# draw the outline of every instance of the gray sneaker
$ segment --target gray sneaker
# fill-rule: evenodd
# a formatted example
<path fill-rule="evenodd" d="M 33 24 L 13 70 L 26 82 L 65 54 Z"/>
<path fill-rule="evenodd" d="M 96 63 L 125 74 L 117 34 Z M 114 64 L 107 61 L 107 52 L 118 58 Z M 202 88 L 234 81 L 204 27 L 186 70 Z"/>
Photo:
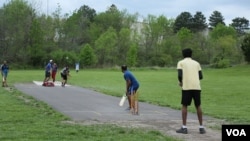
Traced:
<path fill-rule="evenodd" d="M 124 110 L 128 111 L 132 108 L 129 107 Z"/>
<path fill-rule="evenodd" d="M 178 133 L 187 134 L 188 133 L 188 129 L 186 128 L 181 128 L 177 130 L 176 129 L 176 133 Z"/>
<path fill-rule="evenodd" d="M 199 128 L 200 135 L 201 134 L 205 134 L 206 132 L 205 128 Z"/>

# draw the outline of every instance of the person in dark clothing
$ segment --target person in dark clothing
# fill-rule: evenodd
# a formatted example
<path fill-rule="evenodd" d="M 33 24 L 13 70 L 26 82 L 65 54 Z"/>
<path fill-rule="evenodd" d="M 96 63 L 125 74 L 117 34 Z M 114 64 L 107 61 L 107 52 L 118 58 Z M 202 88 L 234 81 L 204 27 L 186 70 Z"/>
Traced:
<path fill-rule="evenodd" d="M 65 87 L 66 84 L 68 79 L 68 76 L 70 76 L 69 72 L 70 73 L 69 67 L 67 66 L 66 66 L 61 70 L 60 74 L 61 74 L 62 81 L 62 85 L 60 86 Z"/>
<path fill-rule="evenodd" d="M 57 70 L 58 68 L 56 63 L 53 63 L 52 68 L 52 81 L 55 82 L 56 78 Z"/>
<path fill-rule="evenodd" d="M 7 78 L 9 71 L 9 66 L 7 65 L 7 61 L 4 61 L 2 65 L 1 64 L 1 69 L 2 79 L 3 77 L 2 82 L 2 87 L 8 87 L 7 82 Z"/>
<path fill-rule="evenodd" d="M 46 65 L 45 70 L 45 77 L 43 82 L 43 86 L 47 86 L 46 85 L 50 79 L 52 72 L 52 66 L 53 60 L 50 60 L 48 64 Z"/>

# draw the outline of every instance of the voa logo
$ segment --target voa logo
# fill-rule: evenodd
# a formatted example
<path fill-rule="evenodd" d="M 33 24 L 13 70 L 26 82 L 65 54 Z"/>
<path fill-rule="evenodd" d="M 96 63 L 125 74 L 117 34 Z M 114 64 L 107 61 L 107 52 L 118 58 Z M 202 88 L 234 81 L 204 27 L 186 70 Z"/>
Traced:
<path fill-rule="evenodd" d="M 228 136 L 232 136 L 230 135 L 235 136 L 246 136 L 246 133 L 244 129 L 239 129 L 241 130 L 237 129 L 226 129 L 226 132 Z"/>

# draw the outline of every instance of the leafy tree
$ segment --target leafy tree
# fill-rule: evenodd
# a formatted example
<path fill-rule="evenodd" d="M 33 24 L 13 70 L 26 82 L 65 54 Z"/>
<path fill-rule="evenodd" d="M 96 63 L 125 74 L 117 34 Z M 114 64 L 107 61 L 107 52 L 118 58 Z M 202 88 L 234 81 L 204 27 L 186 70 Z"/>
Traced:
<path fill-rule="evenodd" d="M 209 18 L 209 22 L 210 28 L 215 28 L 219 23 L 225 25 L 224 21 L 224 17 L 222 15 L 219 11 L 213 11 L 213 12 Z"/>
<path fill-rule="evenodd" d="M 215 67 L 220 67 L 218 68 L 224 67 L 228 67 L 235 59 L 236 61 L 235 56 L 238 56 L 239 52 L 237 49 L 236 34 L 237 34 L 233 27 L 228 27 L 222 24 L 218 24 L 210 33 L 211 41 L 213 43 L 212 50 L 213 57 L 212 58 L 212 62 Z"/>
<path fill-rule="evenodd" d="M 31 28 L 33 19 L 34 19 L 35 13 L 33 8 L 29 6 L 27 2 L 22 0 L 12 0 L 7 4 L 3 6 L 3 8 L 2 12 L 3 16 L 2 18 L 5 23 L 2 28 L 4 29 L 4 33 L 5 47 L 4 53 L 2 57 L 10 61 L 17 61 L 24 64 L 28 64 L 29 58 L 26 53 L 28 52 L 27 47 L 30 45 L 28 45 L 30 29 Z"/>
<path fill-rule="evenodd" d="M 6 32 L 5 30 L 7 29 L 5 29 L 7 25 L 6 26 L 7 22 L 6 24 L 4 16 L 5 15 L 4 13 L 4 9 L 2 8 L 0 8 L 0 34 L 1 32 L 0 37 L 0 53 L 1 53 L 0 55 L 4 60 L 6 56 L 5 57 L 8 48 L 7 45 L 6 37 L 5 32 Z"/>
<path fill-rule="evenodd" d="M 58 6 L 58 7 L 54 13 L 53 12 L 53 16 L 43 14 L 38 16 L 36 16 L 35 20 L 37 20 L 39 27 L 40 25 L 41 31 L 42 31 L 40 36 L 42 36 L 40 41 L 42 41 L 43 42 L 41 47 L 40 49 L 44 50 L 40 53 L 44 53 L 43 57 L 41 59 L 42 62 L 46 62 L 50 59 L 53 58 L 54 61 L 55 59 L 53 55 L 55 51 L 59 51 L 60 49 L 60 44 L 62 44 L 60 41 L 62 37 L 61 28 L 62 30 L 62 26 L 61 9 L 59 5 Z M 59 58 L 57 62 L 58 64 L 62 63 Z M 33 37 L 32 35 L 31 37 Z M 61 49 L 63 49 L 62 47 Z"/>
<path fill-rule="evenodd" d="M 65 46 L 64 41 L 65 40 L 61 38 L 65 36 L 65 34 L 63 32 L 63 25 L 65 21 L 62 17 L 61 12 L 62 10 L 59 3 L 58 2 L 58 7 L 56 9 L 52 14 L 52 19 L 53 17 L 52 24 L 52 29 L 54 33 L 53 36 L 53 41 L 55 46 L 51 46 L 50 49 L 53 51 L 59 49 L 57 48 L 62 48 L 66 50 L 68 49 L 69 51 L 70 46 Z"/>
<path fill-rule="evenodd" d="M 160 57 L 158 56 L 162 56 L 164 46 L 163 45 L 164 40 L 168 38 L 172 35 L 173 35 L 172 26 L 173 28 L 173 20 L 167 18 L 161 15 L 162 16 L 157 17 L 152 15 L 148 15 L 147 19 L 145 19 L 142 25 L 143 26 L 142 30 L 142 34 L 143 34 L 141 38 L 142 38 L 141 43 L 140 41 L 142 51 L 140 51 L 140 47 L 138 52 L 140 53 L 139 58 L 140 56 L 140 60 L 148 60 L 147 63 L 147 65 L 152 65 L 152 63 L 157 62 Z"/>
<path fill-rule="evenodd" d="M 176 65 L 176 62 L 180 60 L 182 58 L 181 51 L 181 47 L 180 42 L 177 36 L 172 36 L 164 40 L 163 45 L 163 50 L 165 57 L 166 55 L 165 59 L 166 59 L 165 65 Z"/>
<path fill-rule="evenodd" d="M 214 67 L 221 68 L 225 68 L 230 66 L 232 62 L 233 64 L 238 52 L 235 47 L 236 45 L 236 41 L 233 37 L 229 35 L 230 36 L 223 36 L 216 40 L 215 45 L 215 49 L 213 61 L 212 64 L 213 62 Z"/>
<path fill-rule="evenodd" d="M 80 57 L 81 63 L 82 65 L 87 67 L 94 66 L 97 60 L 96 61 L 96 56 L 93 49 L 92 48 L 89 44 L 85 44 L 87 45 L 84 45 L 84 48 L 83 46 L 80 53 Z"/>
<path fill-rule="evenodd" d="M 117 50 L 117 51 L 119 58 L 117 61 L 119 61 L 116 63 L 120 64 L 124 63 L 126 60 L 127 53 L 132 43 L 131 38 L 131 30 L 127 28 L 122 28 L 118 35 Z"/>
<path fill-rule="evenodd" d="M 218 24 L 210 33 L 211 38 L 216 40 L 217 39 L 221 38 L 219 37 L 228 36 L 233 36 L 231 37 L 236 38 L 237 34 L 234 28 L 232 27 L 228 27 L 222 24 Z"/>
<path fill-rule="evenodd" d="M 126 64 L 132 67 L 136 67 L 135 66 L 137 62 L 137 48 L 135 44 L 134 44 L 132 45 L 131 45 L 127 53 L 127 57 Z"/>
<path fill-rule="evenodd" d="M 131 15 L 126 13 L 126 10 L 119 12 L 122 21 L 121 22 L 122 25 L 120 30 L 116 31 L 118 36 L 117 39 L 117 56 L 119 56 L 119 59 L 116 60 L 116 64 L 121 64 L 125 62 L 126 60 L 126 53 L 129 49 L 132 44 L 134 44 L 138 45 L 140 41 L 140 37 L 138 33 L 139 31 L 140 33 L 140 28 L 136 27 L 134 28 L 133 29 L 134 25 L 142 24 L 139 22 L 137 22 L 138 15 L 137 14 Z"/>
<path fill-rule="evenodd" d="M 179 15 L 178 15 L 175 21 L 174 26 L 174 32 L 177 33 L 180 29 L 184 27 L 190 29 L 192 29 L 193 25 L 192 27 L 193 23 L 193 19 L 192 15 L 188 12 L 183 12 Z"/>
<path fill-rule="evenodd" d="M 40 24 L 37 19 L 34 19 L 31 27 L 30 34 L 29 45 L 28 54 L 27 54 L 30 58 L 29 64 L 30 62 L 32 65 L 33 66 L 41 66 L 42 63 L 43 65 L 43 61 L 45 56 L 45 52 L 43 48 L 44 38 L 43 38 L 44 33 L 43 32 Z"/>
<path fill-rule="evenodd" d="M 66 58 L 65 51 L 61 50 L 63 49 L 58 49 L 57 51 L 51 52 L 51 57 L 50 58 L 46 58 L 46 61 L 43 62 L 45 62 L 44 65 L 46 65 L 47 61 L 47 60 L 52 59 L 53 59 L 53 63 L 54 62 L 57 64 L 58 68 L 63 68 L 65 64 Z"/>
<path fill-rule="evenodd" d="M 243 52 L 245 58 L 245 62 L 246 60 L 249 64 L 250 60 L 250 34 L 247 34 L 244 38 L 244 39 L 241 45 L 241 48 Z"/>
<path fill-rule="evenodd" d="M 117 46 L 117 35 L 114 28 L 110 27 L 107 31 L 100 36 L 95 42 L 95 48 L 94 48 L 97 54 L 98 60 L 98 65 L 104 66 L 109 65 L 115 65 L 116 63 L 117 58 L 119 58 L 117 51 L 116 44 Z"/>
<path fill-rule="evenodd" d="M 70 67 L 74 67 L 75 66 L 75 62 L 78 62 L 79 61 L 78 57 L 79 58 L 77 53 L 73 51 L 67 51 L 63 50 L 63 54 L 61 60 L 62 63 L 60 64 L 63 66 L 68 65 Z"/>
<path fill-rule="evenodd" d="M 230 24 L 238 33 L 239 35 L 243 35 L 248 28 L 249 30 L 249 20 L 248 20 L 243 17 L 244 18 L 236 17 L 238 18 L 234 18 L 232 21 L 232 24 Z"/>
<path fill-rule="evenodd" d="M 93 39 L 90 33 L 90 28 L 93 21 L 94 23 L 94 19 L 96 15 L 96 11 L 85 5 L 83 7 L 82 5 L 78 11 L 73 13 L 70 17 L 66 19 L 65 23 L 63 26 L 63 33 L 64 37 L 62 39 L 64 46 L 68 47 L 68 49 L 72 50 L 72 47 L 75 51 L 79 51 L 80 50 L 80 46 L 85 44 L 87 43 L 91 43 Z"/>
<path fill-rule="evenodd" d="M 161 46 L 163 39 L 169 36 L 168 33 L 170 33 L 169 30 L 169 22 L 167 18 L 161 15 L 162 16 L 157 17 L 153 16 L 149 16 L 149 22 L 147 28 L 148 33 L 150 33 L 151 40 L 152 46 L 153 48 L 151 52 L 155 55 L 157 56 L 158 55 L 161 53 Z"/>
<path fill-rule="evenodd" d="M 40 16 L 36 18 L 39 23 L 39 24 L 41 27 L 41 28 L 43 35 L 43 42 L 44 40 L 43 47 L 44 52 L 45 50 L 46 55 L 44 56 L 46 59 L 42 61 L 46 61 L 46 62 L 52 57 L 51 52 L 56 51 L 54 50 L 58 50 L 58 46 L 57 41 L 56 43 L 54 39 L 55 35 L 55 29 L 53 25 L 54 25 L 54 18 L 50 16 L 47 16 L 43 14 L 43 15 Z"/>
<path fill-rule="evenodd" d="M 102 30 L 102 33 L 106 32 L 110 27 L 114 28 L 116 32 L 119 32 L 121 29 L 123 25 L 123 15 L 121 13 L 113 3 L 105 12 L 100 13 L 96 16 L 94 20 L 95 20 L 95 24 L 97 24 L 97 26 L 100 26 Z"/>
<path fill-rule="evenodd" d="M 210 63 L 210 59 L 209 59 L 211 55 L 210 52 L 210 50 L 208 42 L 209 41 L 208 39 L 208 35 L 203 32 L 197 32 L 193 34 L 193 36 L 191 46 L 194 52 L 195 52 L 193 56 L 193 58 L 199 60 L 200 63 L 203 64 L 208 64 Z"/>
<path fill-rule="evenodd" d="M 192 43 L 193 33 L 187 28 L 184 27 L 180 29 L 177 34 L 179 40 L 182 47 L 183 48 L 185 48 L 191 45 L 192 45 L 193 41 Z"/>
<path fill-rule="evenodd" d="M 94 21 L 94 23 L 91 23 L 88 33 L 91 39 L 92 40 L 88 43 L 92 46 L 94 46 L 94 42 L 99 38 L 102 33 L 102 29 L 103 31 L 102 27 L 98 26 L 98 23 L 97 25 Z"/>
<path fill-rule="evenodd" d="M 142 26 L 142 33 L 144 36 L 141 43 L 143 47 L 144 53 L 143 51 L 143 55 L 139 56 L 144 58 L 141 60 L 150 60 L 153 56 L 157 47 L 156 46 L 160 34 L 158 29 L 156 28 L 160 28 L 157 23 L 157 17 L 152 15 L 148 15 L 147 19 L 144 20 Z"/>

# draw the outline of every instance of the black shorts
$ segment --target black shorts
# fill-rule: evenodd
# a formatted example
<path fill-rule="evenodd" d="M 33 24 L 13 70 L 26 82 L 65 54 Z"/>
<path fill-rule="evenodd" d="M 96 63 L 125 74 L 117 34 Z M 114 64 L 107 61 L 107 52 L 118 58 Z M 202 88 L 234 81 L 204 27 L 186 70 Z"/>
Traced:
<path fill-rule="evenodd" d="M 201 90 L 182 90 L 182 95 L 181 104 L 187 106 L 191 105 L 192 99 L 194 100 L 194 103 L 196 107 L 199 106 L 200 106 L 201 102 L 200 93 L 201 95 Z"/>
<path fill-rule="evenodd" d="M 50 77 L 51 75 L 52 74 L 48 71 L 45 71 L 45 77 Z"/>
<path fill-rule="evenodd" d="M 62 76 L 63 80 L 67 80 L 67 76 L 68 75 L 61 73 L 61 78 Z"/>

